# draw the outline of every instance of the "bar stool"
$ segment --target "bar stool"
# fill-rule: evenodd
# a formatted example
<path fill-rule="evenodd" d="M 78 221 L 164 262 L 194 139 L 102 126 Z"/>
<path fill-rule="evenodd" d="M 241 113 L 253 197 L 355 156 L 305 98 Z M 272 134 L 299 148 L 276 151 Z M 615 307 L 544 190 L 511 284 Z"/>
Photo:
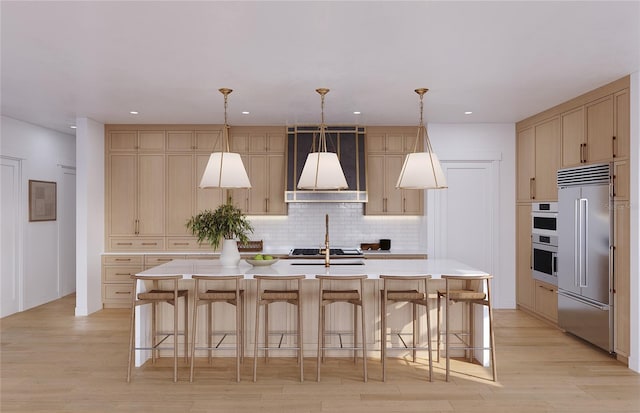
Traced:
<path fill-rule="evenodd" d="M 473 361 L 473 350 L 490 350 L 493 382 L 497 380 L 493 323 L 493 311 L 491 301 L 490 281 L 494 277 L 490 275 L 441 275 L 445 282 L 445 290 L 437 290 L 438 314 L 438 324 L 437 328 L 438 340 L 437 350 L 439 355 L 440 351 L 441 323 L 440 317 L 441 299 L 445 299 L 444 315 L 445 319 L 445 333 L 446 381 L 449 381 L 450 371 L 450 349 L 461 349 L 466 351 L 469 360 Z M 474 325 L 473 316 L 473 304 L 485 306 L 488 308 L 490 342 L 488 347 L 474 345 L 473 329 Z M 449 304 L 462 303 L 468 305 L 469 315 L 469 324 L 468 331 L 453 332 L 450 328 Z M 462 346 L 450 347 L 450 335 L 453 335 L 462 342 Z M 451 282 L 463 282 L 463 288 L 455 288 L 451 286 Z"/>
<path fill-rule="evenodd" d="M 254 349 L 253 381 L 256 382 L 257 378 L 257 368 L 258 350 L 264 350 L 265 362 L 268 362 L 269 351 L 276 350 L 297 350 L 298 356 L 298 363 L 300 367 L 300 381 L 303 382 L 304 378 L 304 369 L 302 311 L 301 294 L 302 296 L 302 280 L 306 277 L 303 275 L 288 275 L 284 276 L 270 275 L 254 275 L 253 278 L 257 280 L 256 299 L 256 305 Z M 297 306 L 297 331 L 294 333 L 287 331 L 281 331 L 269 332 L 269 304 L 282 302 Z M 284 281 L 295 281 L 295 288 L 291 289 L 263 289 L 263 283 L 281 282 Z M 264 347 L 258 346 L 259 328 L 259 322 L 260 308 L 264 305 Z M 293 347 L 282 347 L 282 342 L 285 335 L 297 335 L 297 345 Z M 278 347 L 269 347 L 269 341 L 268 339 L 270 335 L 280 335 Z"/>
<path fill-rule="evenodd" d="M 136 275 L 130 276 L 134 281 L 131 310 L 130 331 L 130 339 L 128 365 L 127 382 L 130 382 L 134 355 L 136 350 L 151 350 L 152 354 L 152 362 L 154 364 L 160 349 L 169 349 L 159 347 L 169 336 L 173 336 L 173 348 L 174 370 L 173 381 L 177 382 L 178 335 L 184 335 L 184 351 L 185 363 L 188 358 L 188 290 L 178 290 L 178 281 L 184 277 L 180 275 L 152 276 Z M 152 304 L 151 330 L 152 342 L 152 347 L 135 347 L 135 319 L 136 307 L 147 304 Z M 173 306 L 173 325 L 174 327 L 172 332 L 161 332 L 157 331 L 157 306 L 162 303 L 167 303 Z M 184 330 L 181 334 L 178 329 L 179 322 L 177 300 L 180 296 L 184 298 Z M 151 290 L 138 292 L 138 284 L 145 281 L 152 281 L 153 285 Z M 171 281 L 173 285 L 173 289 L 159 289 L 159 281 Z M 163 336 L 162 340 L 158 340 L 158 336 Z"/>
<path fill-rule="evenodd" d="M 320 371 L 326 349 L 332 349 L 353 350 L 354 363 L 357 361 L 356 354 L 357 350 L 362 350 L 364 383 L 368 380 L 367 370 L 366 327 L 365 307 L 362 297 L 364 289 L 364 280 L 368 278 L 367 275 L 355 275 L 351 276 L 333 275 L 315 275 L 319 282 L 319 312 L 318 335 L 317 370 L 317 381 L 320 382 Z M 343 347 L 341 336 L 343 332 L 325 332 L 326 306 L 331 304 L 340 302 L 345 303 L 349 303 L 353 305 L 353 347 Z M 346 289 L 342 290 L 324 289 L 324 284 L 326 281 L 337 282 L 341 283 L 349 281 L 359 281 L 359 289 Z M 327 347 L 325 341 L 325 334 L 340 335 L 340 347 Z M 361 322 L 362 346 L 358 348 L 357 327 L 357 308 L 360 307 L 361 313 Z"/>
<path fill-rule="evenodd" d="M 417 306 L 424 306 L 426 311 L 427 327 L 427 345 L 429 369 L 429 381 L 432 381 L 433 372 L 432 359 L 431 331 L 430 312 L 428 300 L 428 280 L 432 279 L 431 275 L 409 275 L 405 276 L 395 275 L 379 275 L 383 282 L 383 288 L 380 292 L 381 296 L 381 350 L 382 372 L 383 381 L 386 381 L 386 355 L 389 350 L 412 350 L 412 361 L 416 363 L 416 351 L 426 349 L 423 347 L 418 347 L 416 336 Z M 403 347 L 387 348 L 387 302 L 398 303 L 412 303 L 412 345 L 408 346 L 404 341 L 398 332 L 398 334 L 404 345 Z M 420 287 L 417 289 L 405 290 L 391 289 L 391 284 L 407 283 L 407 281 L 416 282 L 423 285 L 423 292 L 419 291 Z"/>
<path fill-rule="evenodd" d="M 207 350 L 209 364 L 212 364 L 212 352 L 215 350 L 226 350 L 230 347 L 222 347 L 220 346 L 224 340 L 228 335 L 233 335 L 236 339 L 235 351 L 236 359 L 236 381 L 240 383 L 240 364 L 244 356 L 244 290 L 240 289 L 240 284 L 244 277 L 243 275 L 214 276 L 212 275 L 193 275 L 192 277 L 195 281 L 194 294 L 191 347 L 190 382 L 192 382 L 194 374 L 195 354 L 195 350 Z M 235 332 L 218 332 L 223 336 L 215 346 L 212 343 L 212 337 L 217 333 L 213 328 L 213 303 L 226 303 L 235 306 Z M 196 337 L 198 306 L 207 304 L 207 347 L 196 347 Z M 226 282 L 227 281 L 234 281 L 235 288 L 222 290 L 218 289 L 205 289 L 205 292 L 200 292 L 200 283 Z"/>

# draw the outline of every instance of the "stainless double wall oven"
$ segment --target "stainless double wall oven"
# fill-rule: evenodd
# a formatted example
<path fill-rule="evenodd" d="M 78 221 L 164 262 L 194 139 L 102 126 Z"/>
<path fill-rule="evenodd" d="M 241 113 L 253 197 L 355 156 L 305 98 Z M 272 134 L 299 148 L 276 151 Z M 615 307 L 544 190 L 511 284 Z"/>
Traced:
<path fill-rule="evenodd" d="M 532 278 L 557 286 L 558 257 L 557 259 L 558 247 L 557 219 L 558 211 L 558 205 L 555 201 L 545 203 L 533 203 L 531 215 L 532 229 Z"/>

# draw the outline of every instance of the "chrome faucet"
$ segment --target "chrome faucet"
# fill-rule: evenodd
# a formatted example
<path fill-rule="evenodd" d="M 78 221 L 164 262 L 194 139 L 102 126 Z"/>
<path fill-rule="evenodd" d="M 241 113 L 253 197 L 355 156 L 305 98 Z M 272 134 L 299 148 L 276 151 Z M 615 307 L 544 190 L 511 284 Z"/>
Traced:
<path fill-rule="evenodd" d="M 325 267 L 329 267 L 330 265 L 330 254 L 329 233 L 329 216 L 330 215 L 326 214 L 325 219 L 325 242 L 324 249 L 319 252 L 324 253 L 325 259 Z"/>

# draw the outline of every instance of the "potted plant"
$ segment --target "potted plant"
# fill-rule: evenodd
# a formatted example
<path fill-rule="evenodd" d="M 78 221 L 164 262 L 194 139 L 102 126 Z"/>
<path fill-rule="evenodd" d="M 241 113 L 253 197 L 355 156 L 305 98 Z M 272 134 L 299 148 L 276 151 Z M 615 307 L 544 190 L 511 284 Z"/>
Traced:
<path fill-rule="evenodd" d="M 221 240 L 223 240 L 220 258 L 221 264 L 225 267 L 235 267 L 240 260 L 240 256 L 237 246 L 236 239 L 245 245 L 249 240 L 248 233 L 253 233 L 253 228 L 242 211 L 233 205 L 229 199 L 227 203 L 220 205 L 215 211 L 207 210 L 203 211 L 189 219 L 185 226 L 197 237 L 199 244 L 206 240 L 214 249 L 218 249 Z"/>

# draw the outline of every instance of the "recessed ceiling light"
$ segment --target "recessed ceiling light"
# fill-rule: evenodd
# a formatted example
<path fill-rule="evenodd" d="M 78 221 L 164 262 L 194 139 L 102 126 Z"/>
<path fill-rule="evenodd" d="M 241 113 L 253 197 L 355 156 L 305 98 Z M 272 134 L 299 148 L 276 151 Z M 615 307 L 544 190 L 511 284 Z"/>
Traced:
<path fill-rule="evenodd" d="M 137 111 L 130 111 L 129 113 L 133 115 L 137 115 L 140 113 Z"/>
<path fill-rule="evenodd" d="M 465 115 L 469 115 L 473 113 L 472 111 L 465 111 L 464 113 Z"/>
<path fill-rule="evenodd" d="M 248 111 L 243 111 L 241 112 L 243 115 L 247 115 L 251 113 Z"/>
<path fill-rule="evenodd" d="M 359 111 L 354 111 L 353 114 L 355 115 L 359 115 L 362 113 Z"/>
<path fill-rule="evenodd" d="M 72 129 L 76 129 L 78 127 L 75 125 L 70 125 L 69 127 Z"/>

